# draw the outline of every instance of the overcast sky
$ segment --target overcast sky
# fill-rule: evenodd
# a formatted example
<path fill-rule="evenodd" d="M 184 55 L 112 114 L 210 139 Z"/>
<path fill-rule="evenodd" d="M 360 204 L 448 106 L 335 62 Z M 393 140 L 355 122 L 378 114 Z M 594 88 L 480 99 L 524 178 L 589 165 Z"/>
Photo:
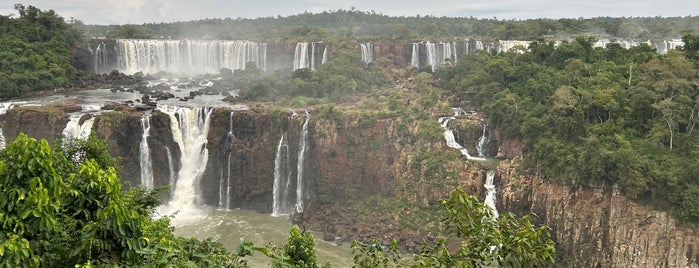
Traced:
<path fill-rule="evenodd" d="M 65 18 L 76 18 L 87 24 L 122 24 L 133 23 L 185 21 L 208 18 L 250 18 L 297 14 L 307 11 L 315 13 L 330 10 L 355 8 L 362 11 L 372 11 L 388 15 L 407 16 L 423 15 L 509 19 L 550 18 L 585 18 L 605 16 L 620 17 L 651 17 L 658 16 L 667 17 L 699 15 L 699 0 L 514 0 L 375 0 L 371 1 L 345 0 L 13 0 L 0 0 L 0 15 L 7 15 L 15 13 L 13 7 L 15 2 L 35 6 L 43 10 L 52 9 Z"/>

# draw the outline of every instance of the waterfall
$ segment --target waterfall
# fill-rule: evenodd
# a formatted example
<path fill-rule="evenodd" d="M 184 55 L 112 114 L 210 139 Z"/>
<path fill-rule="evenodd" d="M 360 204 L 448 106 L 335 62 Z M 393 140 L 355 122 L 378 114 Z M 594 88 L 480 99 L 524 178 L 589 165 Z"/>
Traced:
<path fill-rule="evenodd" d="M 497 219 L 499 215 L 496 206 L 496 191 L 494 183 L 495 170 L 489 169 L 486 174 L 486 180 L 484 184 L 484 188 L 486 189 L 486 196 L 483 203 L 493 211 L 493 220 Z"/>
<path fill-rule="evenodd" d="M 201 177 L 205 170 L 208 160 L 208 151 L 206 147 L 212 109 L 201 107 L 181 107 L 175 106 L 159 105 L 158 109 L 169 115 L 171 124 L 171 129 L 173 138 L 178 145 L 181 153 L 180 160 L 180 168 L 177 174 L 177 180 L 174 185 L 174 189 L 172 199 L 167 206 L 163 208 L 166 214 L 170 214 L 178 210 L 187 216 L 197 216 L 198 212 L 195 206 L 197 197 L 196 188 L 197 188 Z"/>
<path fill-rule="evenodd" d="M 140 145 L 139 155 L 140 161 L 140 165 L 141 185 L 149 189 L 152 189 L 154 185 L 153 179 L 152 168 L 152 161 L 150 153 L 150 149 L 148 143 L 148 139 L 150 132 L 151 125 L 150 127 L 151 113 L 147 113 L 141 118 L 142 134 L 142 139 Z"/>
<path fill-rule="evenodd" d="M 455 44 L 449 43 L 440 42 L 436 43 L 427 42 L 423 43 L 414 43 L 412 52 L 411 65 L 418 67 L 425 66 L 430 66 L 433 72 L 437 68 L 445 66 L 448 61 L 446 60 L 449 59 L 455 61 Z M 420 62 L 420 46 L 425 46 L 425 63 Z"/>
<path fill-rule="evenodd" d="M 175 73 L 200 74 L 211 73 L 218 73 L 221 68 L 238 69 L 244 69 L 247 62 L 255 62 L 260 69 L 266 70 L 266 44 L 248 41 L 234 40 L 225 41 L 221 40 L 147 40 L 121 39 L 116 41 L 118 71 L 126 73 L 135 73 L 140 71 L 151 73 L 163 71 Z"/>
<path fill-rule="evenodd" d="M 327 47 L 324 47 L 323 53 L 322 56 L 321 65 L 326 63 L 328 60 L 328 52 Z"/>
<path fill-rule="evenodd" d="M 16 104 L 19 104 L 16 102 L 4 102 L 0 103 L 0 116 L 5 114 L 6 112 Z M 0 149 L 5 149 L 6 145 L 6 141 L 1 125 L 0 127 Z"/>
<path fill-rule="evenodd" d="M 420 44 L 418 43 L 413 43 L 412 46 L 411 65 L 417 68 L 421 67 L 420 66 L 419 56 L 419 52 Z"/>
<path fill-rule="evenodd" d="M 482 135 L 479 139 L 476 147 L 477 151 L 479 157 L 484 157 L 485 155 L 485 151 L 490 140 L 490 136 L 486 134 L 486 130 L 487 126 L 484 126 Z"/>
<path fill-rule="evenodd" d="M 454 135 L 453 130 L 449 129 L 448 125 L 449 121 L 455 119 L 460 115 L 465 114 L 463 110 L 459 108 L 454 108 L 454 115 L 450 117 L 443 117 L 438 120 L 444 130 L 444 136 L 448 146 L 455 149 L 459 150 L 463 156 L 465 156 L 468 160 L 479 161 L 485 161 L 486 159 L 482 157 L 475 157 L 470 155 L 467 149 L 460 145 L 455 139 Z"/>
<path fill-rule="evenodd" d="M 290 181 L 290 172 L 288 171 L 289 153 L 289 148 L 287 140 L 287 133 L 283 132 L 277 147 L 275 159 L 273 190 L 273 203 L 272 216 L 279 216 L 288 213 L 286 198 Z"/>
<path fill-rule="evenodd" d="M 466 113 L 460 108 L 453 108 L 454 112 L 454 115 L 449 117 L 443 117 L 439 118 L 439 122 L 444 129 L 445 129 L 444 136 L 448 146 L 455 149 L 459 150 L 463 156 L 472 161 L 487 161 L 487 159 L 483 157 L 481 149 L 479 149 L 479 157 L 472 157 L 465 148 L 456 142 L 453 131 L 448 128 L 448 122 Z M 484 202 L 485 205 L 492 209 L 495 219 L 499 216 L 495 205 L 496 203 L 496 191 L 494 181 L 495 170 L 491 169 L 487 171 L 484 187 L 486 190 L 486 196 Z M 479 140 L 477 148 L 482 148 L 486 147 L 480 143 L 486 144 L 488 142 L 481 142 L 481 140 L 486 140 L 486 132 L 484 127 L 483 134 Z"/>
<path fill-rule="evenodd" d="M 367 64 L 373 61 L 374 55 L 373 56 L 374 48 L 373 44 L 369 43 L 362 43 L 364 44 L 360 44 L 360 54 L 362 61 L 366 64 Z"/>
<path fill-rule="evenodd" d="M 230 147 L 234 141 L 235 137 L 233 133 L 233 120 L 234 112 L 231 112 L 229 118 L 229 131 L 227 134 L 226 140 L 224 144 L 224 149 L 225 147 L 227 151 L 226 164 L 226 170 L 222 169 L 221 172 L 219 190 L 219 208 L 224 208 L 229 211 L 230 207 L 231 175 L 231 151 Z M 224 181 L 224 173 L 226 174 Z"/>
<path fill-rule="evenodd" d="M 83 139 L 83 140 L 87 139 L 91 132 L 95 117 L 93 116 L 85 120 L 81 124 L 80 120 L 84 114 L 77 113 L 70 115 L 69 120 L 62 132 L 62 135 L 68 140 L 77 138 L 78 139 Z"/>
<path fill-rule="evenodd" d="M 304 68 L 310 68 L 308 60 L 308 44 L 310 43 L 304 42 L 299 42 L 301 43 L 297 43 L 295 50 L 294 59 L 293 69 L 296 70 Z"/>
<path fill-rule="evenodd" d="M 177 180 L 177 174 L 175 170 L 175 167 L 173 158 L 169 147 L 165 146 L 168 162 L 168 166 L 170 175 L 169 178 L 169 185 L 175 185 L 175 184 Z"/>
<path fill-rule="evenodd" d="M 303 212 L 304 206 L 303 200 L 304 186 L 303 174 L 305 159 L 305 153 L 307 149 L 308 130 L 308 126 L 310 119 L 310 115 L 307 110 L 305 113 L 306 117 L 304 122 L 300 136 L 299 143 L 299 149 L 297 163 L 297 180 L 296 201 L 295 208 L 296 212 L 301 213 Z"/>

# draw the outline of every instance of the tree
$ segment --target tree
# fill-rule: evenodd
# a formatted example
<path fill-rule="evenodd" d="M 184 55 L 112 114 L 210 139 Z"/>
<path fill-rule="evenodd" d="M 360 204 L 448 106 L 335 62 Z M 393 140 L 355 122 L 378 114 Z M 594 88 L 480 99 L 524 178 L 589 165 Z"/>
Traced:
<path fill-rule="evenodd" d="M 475 198 L 458 189 L 453 190 L 449 198 L 440 201 L 440 205 L 445 212 L 442 222 L 446 229 L 447 234 L 455 235 L 458 240 L 458 248 L 451 250 L 445 237 L 433 245 L 423 245 L 422 252 L 414 256 L 411 262 L 399 261 L 400 257 L 395 249 L 395 242 L 386 248 L 374 246 L 377 241 L 367 244 L 353 243 L 353 253 L 356 267 L 389 267 L 393 265 L 397 267 L 480 267 L 494 265 L 509 267 L 531 267 L 544 266 L 554 263 L 555 247 L 550 237 L 550 230 L 547 226 L 536 227 L 532 224 L 530 215 L 518 218 L 511 213 L 502 214 L 497 219 L 493 219 L 493 211 Z"/>
<path fill-rule="evenodd" d="M 60 267 L 101 265 L 106 266 L 174 266 L 243 267 L 245 263 L 224 250 L 221 244 L 205 240 L 187 239 L 173 236 L 168 217 L 153 219 L 153 208 L 159 204 L 157 191 L 151 191 L 136 187 L 123 191 L 112 159 L 99 159 L 108 155 L 103 142 L 93 139 L 83 143 L 69 143 L 78 146 L 68 150 L 49 147 L 47 140 L 38 141 L 21 133 L 0 155 L 0 267 Z M 76 154 L 84 157 L 75 159 Z"/>

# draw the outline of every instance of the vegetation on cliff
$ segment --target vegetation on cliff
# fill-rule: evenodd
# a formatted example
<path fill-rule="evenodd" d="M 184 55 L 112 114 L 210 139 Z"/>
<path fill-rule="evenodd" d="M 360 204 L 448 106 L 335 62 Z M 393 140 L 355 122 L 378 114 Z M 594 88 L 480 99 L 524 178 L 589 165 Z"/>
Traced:
<path fill-rule="evenodd" d="M 71 46 L 80 41 L 81 35 L 77 29 L 66 22 L 52 10 L 44 11 L 32 6 L 24 6 L 18 3 L 15 7 L 20 16 L 16 19 L 9 16 L 0 16 L 0 98 L 7 98 L 20 96 L 34 91 L 51 90 L 65 85 L 76 78 L 78 71 L 72 66 L 73 60 L 70 50 Z"/>
<path fill-rule="evenodd" d="M 541 40 L 532 44 L 528 50 L 521 49 L 495 55 L 480 53 L 465 57 L 454 67 L 441 69 L 438 74 L 446 90 L 482 109 L 490 118 L 491 125 L 505 137 L 517 137 L 525 140 L 529 167 L 540 170 L 550 179 L 574 185 L 615 189 L 636 200 L 670 210 L 682 220 L 699 221 L 699 204 L 695 201 L 699 190 L 698 150 L 699 136 L 694 129 L 699 117 L 699 68 L 697 58 L 698 35 L 686 35 L 683 39 L 687 45 L 680 51 L 673 51 L 666 55 L 660 55 L 646 45 L 625 49 L 613 43 L 604 48 L 592 48 L 590 39 L 580 38 L 556 46 L 551 42 Z"/>

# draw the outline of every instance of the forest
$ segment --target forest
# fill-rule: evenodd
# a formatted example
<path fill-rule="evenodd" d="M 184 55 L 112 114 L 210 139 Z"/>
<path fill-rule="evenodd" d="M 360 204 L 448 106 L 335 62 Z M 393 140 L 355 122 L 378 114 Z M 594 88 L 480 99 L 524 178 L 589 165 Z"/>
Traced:
<path fill-rule="evenodd" d="M 248 40 L 262 41 L 315 39 L 328 41 L 329 39 L 346 38 L 364 40 L 388 39 L 409 40 L 450 40 L 454 39 L 515 40 L 535 40 L 542 37 L 553 39 L 572 39 L 580 35 L 598 38 L 615 39 L 661 40 L 679 38 L 690 31 L 699 32 L 699 17 L 644 17 L 614 18 L 610 17 L 514 20 L 504 20 L 467 17 L 403 16 L 390 16 L 372 11 L 348 10 L 339 9 L 315 13 L 306 13 L 290 16 L 266 17 L 253 19 L 235 18 L 214 19 L 169 23 L 151 23 L 139 25 L 86 25 L 82 26 L 88 36 L 114 38 L 142 38 L 173 39 L 190 38 Z"/>

